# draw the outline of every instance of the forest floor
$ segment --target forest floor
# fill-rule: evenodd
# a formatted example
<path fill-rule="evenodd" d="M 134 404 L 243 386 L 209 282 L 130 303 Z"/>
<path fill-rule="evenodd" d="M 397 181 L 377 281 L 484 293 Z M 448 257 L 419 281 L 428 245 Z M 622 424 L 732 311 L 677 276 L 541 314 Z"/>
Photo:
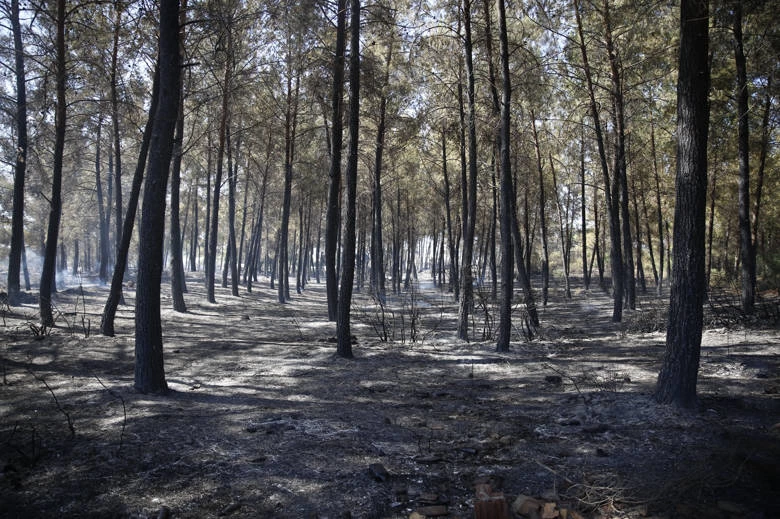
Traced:
<path fill-rule="evenodd" d="M 610 322 L 611 300 L 602 292 L 576 290 L 572 300 L 553 290 L 537 336 L 529 341 L 518 335 L 510 353 L 496 353 L 491 339 L 495 307 L 478 304 L 471 334 L 480 340 L 469 343 L 455 339 L 456 306 L 450 296 L 428 287 L 388 300 L 384 309 L 358 293 L 353 308 L 354 360 L 335 357 L 334 325 L 326 320 L 323 285 L 312 285 L 283 306 L 265 283 L 237 298 L 217 287 L 217 304 L 207 304 L 202 279 L 191 278 L 185 315 L 171 311 L 167 287 L 163 295 L 166 374 L 170 393 L 161 397 L 133 391 L 133 291 L 125 289 L 128 305 L 119 308 L 114 339 L 100 336 L 97 329 L 108 288 L 90 284 L 64 289 L 56 295 L 57 327 L 40 331 L 34 295 L 20 308 L 0 308 L 0 517 L 71 517 L 186 518 L 215 517 L 346 518 L 475 517 L 475 484 L 486 483 L 516 508 L 510 517 L 661 518 L 771 518 L 780 510 L 780 334 L 777 322 L 736 323 L 708 309 L 699 376 L 700 409 L 688 413 L 654 403 L 651 397 L 664 350 L 663 315 L 667 300 L 644 294 L 622 324 Z"/>

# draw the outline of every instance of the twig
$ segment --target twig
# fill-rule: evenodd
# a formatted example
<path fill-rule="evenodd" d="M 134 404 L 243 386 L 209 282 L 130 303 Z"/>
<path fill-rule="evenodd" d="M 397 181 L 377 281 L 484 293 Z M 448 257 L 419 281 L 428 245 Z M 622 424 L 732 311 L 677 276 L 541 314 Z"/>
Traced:
<path fill-rule="evenodd" d="M 569 487 L 574 486 L 576 483 L 567 477 L 560 474 L 556 471 L 548 466 L 537 460 L 534 462 L 544 469 L 548 471 L 557 477 L 561 478 Z"/>
<path fill-rule="evenodd" d="M 68 412 L 63 408 L 54 392 L 43 377 L 36 375 L 33 371 L 28 368 L 28 372 L 37 380 L 44 384 L 46 388 L 51 394 L 54 400 L 57 407 L 60 411 L 67 419 L 69 429 L 71 433 L 71 438 L 74 438 L 76 433 L 72 418 Z"/>
<path fill-rule="evenodd" d="M 574 386 L 578 394 L 585 400 L 583 395 L 577 383 L 576 379 L 568 375 L 562 371 L 547 363 L 542 366 L 551 370 L 563 378 L 570 380 Z"/>
<path fill-rule="evenodd" d="M 121 453 L 123 445 L 123 439 L 127 421 L 127 417 L 126 406 L 124 398 L 120 394 L 109 388 L 105 385 L 97 375 L 94 375 L 99 384 L 112 396 L 119 399 L 122 405 L 123 409 L 123 421 L 121 430 L 120 435 L 120 440 L 118 449 L 117 454 Z"/>

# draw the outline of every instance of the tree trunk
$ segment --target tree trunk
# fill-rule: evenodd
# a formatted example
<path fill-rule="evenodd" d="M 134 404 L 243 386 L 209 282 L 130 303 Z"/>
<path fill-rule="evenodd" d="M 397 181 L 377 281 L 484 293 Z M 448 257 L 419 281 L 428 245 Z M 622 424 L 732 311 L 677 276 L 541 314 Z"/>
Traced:
<path fill-rule="evenodd" d="M 632 198 L 635 224 L 636 244 L 636 272 L 642 292 L 645 293 L 647 290 L 643 264 L 642 243 L 641 224 L 639 208 L 637 197 L 636 186 L 632 180 Z"/>
<path fill-rule="evenodd" d="M 113 31 L 113 41 L 111 59 L 110 87 L 111 93 L 113 140 L 114 149 L 113 153 L 114 165 L 114 174 L 115 236 L 116 253 L 118 257 L 122 239 L 123 226 L 122 174 L 121 149 L 121 136 L 119 128 L 119 123 L 118 62 L 119 35 L 122 24 L 123 2 L 115 0 L 114 4 L 115 16 Z M 123 299 L 120 284 L 120 301 Z"/>
<path fill-rule="evenodd" d="M 622 269 L 624 276 L 625 304 L 632 310 L 636 308 L 636 297 L 631 227 L 630 221 L 630 205 L 627 174 L 626 158 L 624 100 L 619 59 L 615 50 L 613 41 L 609 0 L 603 0 L 603 13 L 605 21 L 605 40 L 610 66 L 610 73 L 614 111 L 615 140 L 614 144 L 615 150 L 613 173 L 613 181 L 614 187 L 612 193 L 613 197 L 619 197 L 620 219 L 622 235 Z M 613 207 L 617 206 L 613 200 Z"/>
<path fill-rule="evenodd" d="M 317 229 L 317 236 L 315 252 L 315 261 L 314 265 L 315 271 L 315 280 L 318 285 L 321 281 L 321 256 L 322 222 L 322 214 L 323 210 L 321 201 L 320 209 L 318 210 Z"/>
<path fill-rule="evenodd" d="M 180 220 L 180 188 L 181 166 L 183 155 L 184 123 L 184 102 L 183 81 L 180 76 L 180 84 L 178 88 L 180 95 L 178 102 L 177 117 L 175 128 L 173 155 L 173 163 L 171 169 L 170 236 L 171 258 L 171 290 L 174 310 L 178 312 L 186 312 L 186 306 L 183 295 L 186 290 L 185 282 L 181 233 Z M 180 21 L 180 31 L 179 40 L 182 47 L 180 61 L 183 61 L 186 20 L 187 0 L 181 0 Z"/>
<path fill-rule="evenodd" d="M 303 203 L 298 205 L 298 218 L 299 224 L 298 241 L 297 245 L 298 249 L 296 265 L 296 293 L 301 294 L 303 290 L 303 271 L 304 243 L 304 233 L 303 231 L 305 224 L 304 220 Z"/>
<path fill-rule="evenodd" d="M 295 153 L 295 145 L 300 79 L 301 71 L 292 68 L 292 57 L 288 57 L 287 84 L 287 94 L 285 118 L 285 144 L 284 185 L 278 267 L 279 281 L 277 297 L 279 303 L 285 303 L 290 299 L 289 282 L 289 226 L 291 206 L 293 171 L 293 164 Z"/>
<path fill-rule="evenodd" d="M 248 204 L 248 194 L 250 190 L 249 176 L 247 171 L 245 174 L 245 182 L 242 206 L 242 215 L 238 254 L 238 261 L 237 266 L 239 278 L 240 280 L 242 272 L 245 272 L 249 263 L 248 259 L 249 253 L 249 246 L 246 247 L 246 259 L 244 253 L 245 249 L 246 229 L 246 225 Z"/>
<path fill-rule="evenodd" d="M 444 182 L 444 190 L 445 216 L 447 239 L 447 243 L 450 266 L 449 271 L 449 278 L 448 291 L 453 292 L 457 266 L 455 259 L 456 254 L 455 249 L 455 240 L 453 234 L 452 212 L 450 199 L 451 193 L 447 162 L 446 132 L 443 126 L 441 137 L 442 165 L 442 170 Z"/>
<path fill-rule="evenodd" d="M 393 232 L 392 255 L 392 289 L 394 294 L 400 293 L 401 267 L 401 248 L 402 244 L 401 235 L 402 231 L 401 222 L 401 206 L 400 183 L 396 183 L 396 202 L 395 209 L 392 220 Z"/>
<path fill-rule="evenodd" d="M 379 122 L 377 130 L 373 195 L 373 226 L 371 255 L 372 271 L 372 288 L 380 301 L 385 302 L 385 281 L 383 252 L 384 248 L 382 232 L 382 194 L 381 179 L 383 164 L 383 156 L 385 140 L 387 101 L 387 89 L 392 59 L 393 43 L 391 39 L 385 58 L 384 84 L 380 101 Z"/>
<path fill-rule="evenodd" d="M 40 317 L 42 325 L 49 327 L 54 325 L 51 297 L 55 284 L 56 257 L 62 208 L 61 190 L 62 178 L 65 134 L 66 130 L 66 62 L 65 19 L 66 13 L 65 0 L 56 0 L 56 74 L 55 138 L 52 177 L 52 194 L 49 201 L 50 209 L 44 258 L 39 289 L 39 299 Z"/>
<path fill-rule="evenodd" d="M 99 117 L 97 124 L 96 136 L 95 173 L 96 190 L 98 210 L 99 240 L 100 255 L 99 278 L 102 283 L 108 281 L 108 266 L 110 258 L 109 247 L 109 232 L 106 220 L 104 204 L 101 174 L 101 143 L 102 117 Z"/>
<path fill-rule="evenodd" d="M 211 240 L 210 236 L 211 216 L 211 181 L 212 159 L 212 151 L 213 145 L 211 127 L 207 131 L 207 148 L 206 152 L 207 156 L 206 179 L 206 191 L 205 195 L 206 201 L 206 212 L 204 220 L 204 277 L 207 290 L 211 280 L 209 273 L 211 268 L 210 253 Z"/>
<path fill-rule="evenodd" d="M 497 351 L 509 351 L 512 326 L 511 321 L 513 293 L 513 256 L 511 226 L 512 204 L 514 193 L 511 170 L 510 149 L 510 111 L 511 91 L 506 16 L 504 0 L 498 0 L 500 50 L 502 70 L 502 87 L 500 138 L 500 202 L 501 206 L 500 217 L 501 239 L 501 290 L 497 345 Z"/>
<path fill-rule="evenodd" d="M 650 215 L 648 209 L 646 194 L 646 188 L 643 175 L 639 175 L 640 187 L 639 194 L 641 201 L 645 232 L 647 239 L 648 250 L 655 283 L 657 287 L 659 282 L 659 278 L 657 265 L 653 248 L 651 227 L 650 226 Z"/>
<path fill-rule="evenodd" d="M 580 179 L 581 227 L 581 254 L 583 278 L 584 287 L 586 291 L 590 289 L 590 272 L 588 268 L 587 251 L 587 229 L 586 208 L 585 155 L 584 122 L 583 127 L 580 146 Z"/>
<path fill-rule="evenodd" d="M 231 294 L 235 297 L 239 296 L 238 286 L 239 280 L 237 265 L 239 260 L 237 251 L 235 221 L 236 211 L 236 193 L 238 160 L 237 156 L 234 164 L 231 142 L 231 137 L 230 128 L 226 128 L 226 140 L 227 152 L 228 180 L 228 253 L 230 260 L 228 265 L 231 278 Z M 240 138 L 236 148 L 240 148 Z"/>
<path fill-rule="evenodd" d="M 703 305 L 705 294 L 705 214 L 707 183 L 707 148 L 709 117 L 709 68 L 708 29 L 709 25 L 708 4 L 707 0 L 681 0 L 681 29 L 677 107 L 677 160 L 675 213 L 673 245 L 674 263 L 671 279 L 671 291 L 665 355 L 655 390 L 655 399 L 659 402 L 692 409 L 697 403 L 696 390 L 703 320 Z"/>
<path fill-rule="evenodd" d="M 549 254 L 547 234 L 546 215 L 545 204 L 546 206 L 546 196 L 541 153 L 536 124 L 536 119 L 533 109 L 530 113 L 536 158 L 539 186 L 539 212 L 543 255 L 542 260 L 542 305 L 546 306 L 548 301 L 549 283 Z"/>
<path fill-rule="evenodd" d="M 561 248 L 562 262 L 564 271 L 565 297 L 571 299 L 570 269 L 571 235 L 569 221 L 569 208 L 570 206 L 567 194 L 567 201 L 565 205 L 561 202 L 557 179 L 556 171 L 553 160 L 552 153 L 549 153 L 550 168 L 553 182 L 553 193 L 555 197 L 556 206 L 558 210 L 559 222 L 559 231 Z"/>
<path fill-rule="evenodd" d="M 24 241 L 22 243 L 22 256 L 21 254 L 22 267 L 25 283 L 25 290 L 30 291 L 31 289 L 31 284 L 29 272 L 27 262 L 26 247 Z"/>
<path fill-rule="evenodd" d="M 739 186 L 738 190 L 739 206 L 738 217 L 740 233 L 741 283 L 741 296 L 742 310 L 745 315 L 752 315 L 755 307 L 756 273 L 755 256 L 750 217 L 751 208 L 750 203 L 750 177 L 749 156 L 750 152 L 749 133 L 749 110 L 748 102 L 749 96 L 747 80 L 746 60 L 743 47 L 742 16 L 742 0 L 736 0 L 734 7 L 734 23 L 733 27 L 736 70 L 736 92 L 738 128 Z"/>
<path fill-rule="evenodd" d="M 611 181 L 607 160 L 598 107 L 595 96 L 595 90 L 590 69 L 582 22 L 580 14 L 579 0 L 575 0 L 574 5 L 579 41 L 590 104 L 590 110 L 593 120 L 600 162 L 603 176 L 606 204 L 610 226 L 610 258 L 613 289 L 613 307 L 612 320 L 619 323 L 622 319 L 624 283 L 623 258 L 621 248 L 620 205 L 619 188 L 619 179 L 614 173 Z"/>
<path fill-rule="evenodd" d="M 360 0 L 351 0 L 350 5 L 351 25 L 349 81 L 350 87 L 350 96 L 349 129 L 350 137 L 348 161 L 345 180 L 346 190 L 346 212 L 343 249 L 342 276 L 337 309 L 337 355 L 350 359 L 353 355 L 350 322 L 350 311 L 353 287 L 355 263 L 357 177 L 359 142 L 360 60 Z"/>
<path fill-rule="evenodd" d="M 139 157 L 134 174 L 131 190 L 127 206 L 127 214 L 123 224 L 122 236 L 114 267 L 110 291 L 103 312 L 101 322 L 101 333 L 106 336 L 114 336 L 114 322 L 117 308 L 122 297 L 122 285 L 124 278 L 140 192 L 142 185 L 152 132 L 152 128 L 159 103 L 159 70 L 155 69 L 152 88 L 152 95 L 150 103 L 148 119 L 144 131 L 139 152 Z"/>
<path fill-rule="evenodd" d="M 265 206 L 265 202 L 270 165 L 270 158 L 273 149 L 272 142 L 272 134 L 269 130 L 269 136 L 266 149 L 265 164 L 263 172 L 259 197 L 259 210 L 254 232 L 254 251 L 252 254 L 251 270 L 247 280 L 247 290 L 251 292 L 251 282 L 257 280 L 256 274 L 257 270 L 257 266 L 260 262 L 262 254 L 262 235 Z"/>
<path fill-rule="evenodd" d="M 15 119 L 16 126 L 17 142 L 14 170 L 14 182 L 11 239 L 8 263 L 7 285 L 8 297 L 8 305 L 15 306 L 20 304 L 19 296 L 20 288 L 20 269 L 24 244 L 24 195 L 28 145 L 25 57 L 22 39 L 19 9 L 19 0 L 11 0 L 10 14 L 14 43 L 16 91 L 17 95 Z"/>
<path fill-rule="evenodd" d="M 772 106 L 772 74 L 770 74 L 767 79 L 766 91 L 764 109 L 761 129 L 762 133 L 761 144 L 757 174 L 753 215 L 753 229 L 752 233 L 754 242 L 752 251 L 754 256 L 754 263 L 757 252 L 759 221 L 760 212 L 766 162 L 770 143 L 770 128 L 769 123 Z"/>
<path fill-rule="evenodd" d="M 74 239 L 74 248 L 73 257 L 72 268 L 71 272 L 74 277 L 79 275 L 80 264 L 79 259 L 80 250 L 79 243 L 79 239 Z"/>
<path fill-rule="evenodd" d="M 661 294 L 664 276 L 664 225 L 661 202 L 660 179 L 655 142 L 654 124 L 651 118 L 651 151 L 653 162 L 653 171 L 655 184 L 656 204 L 656 220 L 658 233 L 659 247 L 659 261 L 657 289 L 658 294 Z"/>
<path fill-rule="evenodd" d="M 173 151 L 173 140 L 181 94 L 178 0 L 160 2 L 159 54 L 159 103 L 155 114 L 149 153 L 149 160 L 145 182 L 139 242 L 138 278 L 136 291 L 135 370 L 134 388 L 142 393 L 165 393 L 167 389 L 164 370 L 162 332 L 160 309 L 160 287 L 163 264 L 162 246 L 164 240 L 166 188 Z"/>
<path fill-rule="evenodd" d="M 708 228 L 707 251 L 706 284 L 706 289 L 710 291 L 710 279 L 712 267 L 714 230 L 715 211 L 717 196 L 717 186 L 718 172 L 716 167 L 712 172 L 711 177 L 711 182 L 709 198 L 709 219 Z"/>
<path fill-rule="evenodd" d="M 347 0 L 337 0 L 337 26 L 335 56 L 333 66 L 332 115 L 332 139 L 331 162 L 329 172 L 329 185 L 326 220 L 325 247 L 326 288 L 329 320 L 335 322 L 337 318 L 337 309 L 339 292 L 337 266 L 338 235 L 341 223 L 341 163 L 343 140 L 343 101 L 346 33 L 346 8 Z"/>
<path fill-rule="evenodd" d="M 209 251 L 208 260 L 209 266 L 206 271 L 207 299 L 209 303 L 216 303 L 215 294 L 216 261 L 218 237 L 220 192 L 222 181 L 228 128 L 230 121 L 230 95 L 232 88 L 233 66 L 232 67 L 233 45 L 232 31 L 230 29 L 230 21 L 227 20 L 222 30 L 226 39 L 227 48 L 224 69 L 222 98 L 216 162 L 216 171 L 211 216 L 209 239 Z"/>
<path fill-rule="evenodd" d="M 531 284 L 529 273 L 523 252 L 524 244 L 520 229 L 517 213 L 516 200 L 517 186 L 518 182 L 515 178 L 513 189 L 513 195 L 511 199 L 512 206 L 511 209 L 511 227 L 514 245 L 514 252 L 521 286 L 523 290 L 525 307 L 528 313 L 530 323 L 533 328 L 538 328 L 540 323 L 536 306 L 535 299 Z M 534 331 L 529 330 L 529 335 Z"/>
<path fill-rule="evenodd" d="M 451 283 L 454 287 L 454 299 L 460 302 L 460 267 L 461 249 L 460 251 L 461 238 L 465 237 L 466 231 L 468 208 L 467 188 L 468 184 L 466 150 L 466 120 L 463 99 L 462 62 L 463 61 L 459 60 L 458 69 L 458 82 L 457 89 L 459 120 L 458 123 L 458 144 L 460 171 L 460 179 L 461 211 L 458 219 L 460 224 L 457 228 L 458 230 L 455 240 L 455 257 L 450 260 L 454 263 L 454 275 L 452 276 Z M 460 36 L 460 25 L 461 21 L 459 17 L 458 26 L 458 33 Z"/>
<path fill-rule="evenodd" d="M 468 113 L 467 119 L 468 133 L 468 149 L 469 153 L 468 164 L 468 190 L 463 190 L 463 196 L 467 201 L 467 212 L 464 212 L 464 240 L 461 265 L 461 289 L 457 331 L 459 339 L 468 340 L 468 330 L 469 318 L 473 305 L 473 252 L 477 210 L 477 152 L 475 87 L 471 24 L 471 0 L 463 0 L 465 37 L 464 42 L 464 47 L 467 77 L 467 91 Z"/>

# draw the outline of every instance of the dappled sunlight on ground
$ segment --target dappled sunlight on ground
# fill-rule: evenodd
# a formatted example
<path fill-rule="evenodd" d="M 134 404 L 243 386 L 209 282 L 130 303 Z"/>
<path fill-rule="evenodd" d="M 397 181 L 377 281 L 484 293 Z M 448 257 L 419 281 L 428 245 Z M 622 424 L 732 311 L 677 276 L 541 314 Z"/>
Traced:
<path fill-rule="evenodd" d="M 473 517 L 475 480 L 488 478 L 510 497 L 521 494 L 544 497 L 593 517 L 769 517 L 779 504 L 778 440 L 770 428 L 780 420 L 778 373 L 780 334 L 776 328 L 715 328 L 704 334 L 699 385 L 702 403 L 700 412 L 683 412 L 656 404 L 650 399 L 666 341 L 658 321 L 662 304 L 649 296 L 639 301 L 650 309 L 627 312 L 624 324 L 610 321 L 611 300 L 604 293 L 576 290 L 572 301 L 555 295 L 540 313 L 542 325 L 530 342 L 517 331 L 510 353 L 496 353 L 492 337 L 496 308 L 490 304 L 475 311 L 470 329 L 474 342 L 455 339 L 456 305 L 449 294 L 430 287 L 388 297 L 384 304 L 364 293 L 355 294 L 352 331 L 356 336 L 353 361 L 335 357 L 335 324 L 327 320 L 324 286 L 313 284 L 285 305 L 276 304 L 276 292 L 263 283 L 237 298 L 218 285 L 217 304 L 207 304 L 202 279 L 190 278 L 186 314 L 171 311 L 167 288 L 163 290 L 164 353 L 169 395 L 141 395 L 133 391 L 133 307 L 120 306 L 114 339 L 95 335 L 107 289 L 98 286 L 58 293 L 57 306 L 64 310 L 51 334 L 35 337 L 29 326 L 37 314 L 35 305 L 5 310 L 0 349 L 4 382 L 0 389 L 0 516 L 156 517 L 165 506 L 174 517 L 340 517 L 406 517 L 430 502 L 445 506 L 450 517 Z M 727 512 L 721 501 L 741 512 Z"/>

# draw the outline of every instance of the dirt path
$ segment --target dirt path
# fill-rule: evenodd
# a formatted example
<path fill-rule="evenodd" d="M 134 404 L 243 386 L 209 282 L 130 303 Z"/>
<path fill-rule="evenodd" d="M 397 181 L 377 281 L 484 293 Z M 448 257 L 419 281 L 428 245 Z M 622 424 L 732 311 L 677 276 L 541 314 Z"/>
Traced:
<path fill-rule="evenodd" d="M 654 404 L 650 397 L 664 347 L 663 333 L 637 331 L 651 329 L 663 304 L 649 301 L 620 325 L 609 322 L 609 301 L 602 293 L 576 294 L 571 302 L 556 298 L 542 313 L 541 335 L 528 343 L 519 336 L 511 354 L 496 354 L 490 341 L 467 343 L 454 339 L 454 305 L 446 295 L 427 289 L 389 301 L 384 314 L 369 298 L 359 298 L 355 305 L 356 360 L 334 358 L 333 327 L 324 317 L 324 287 L 312 286 L 286 306 L 278 305 L 267 285 L 237 299 L 218 288 L 216 305 L 207 304 L 200 280 L 190 279 L 187 315 L 164 311 L 166 373 L 171 393 L 164 397 L 136 394 L 132 389 L 133 359 L 132 308 L 120 307 L 116 339 L 94 335 L 106 289 L 91 286 L 59 293 L 60 326 L 44 337 L 33 337 L 35 304 L 4 312 L 0 333 L 3 381 L 0 389 L 0 517 L 198 517 L 400 517 L 446 511 L 449 517 L 474 517 L 474 482 L 488 481 L 511 501 L 520 493 L 578 511 L 585 517 L 773 517 L 780 506 L 780 439 L 771 427 L 780 421 L 780 333 L 777 328 L 706 330 L 700 379 L 701 412 L 685 413 Z M 475 336 L 489 335 L 492 325 L 479 310 L 474 319 Z M 379 341 L 385 332 L 393 341 Z"/>

